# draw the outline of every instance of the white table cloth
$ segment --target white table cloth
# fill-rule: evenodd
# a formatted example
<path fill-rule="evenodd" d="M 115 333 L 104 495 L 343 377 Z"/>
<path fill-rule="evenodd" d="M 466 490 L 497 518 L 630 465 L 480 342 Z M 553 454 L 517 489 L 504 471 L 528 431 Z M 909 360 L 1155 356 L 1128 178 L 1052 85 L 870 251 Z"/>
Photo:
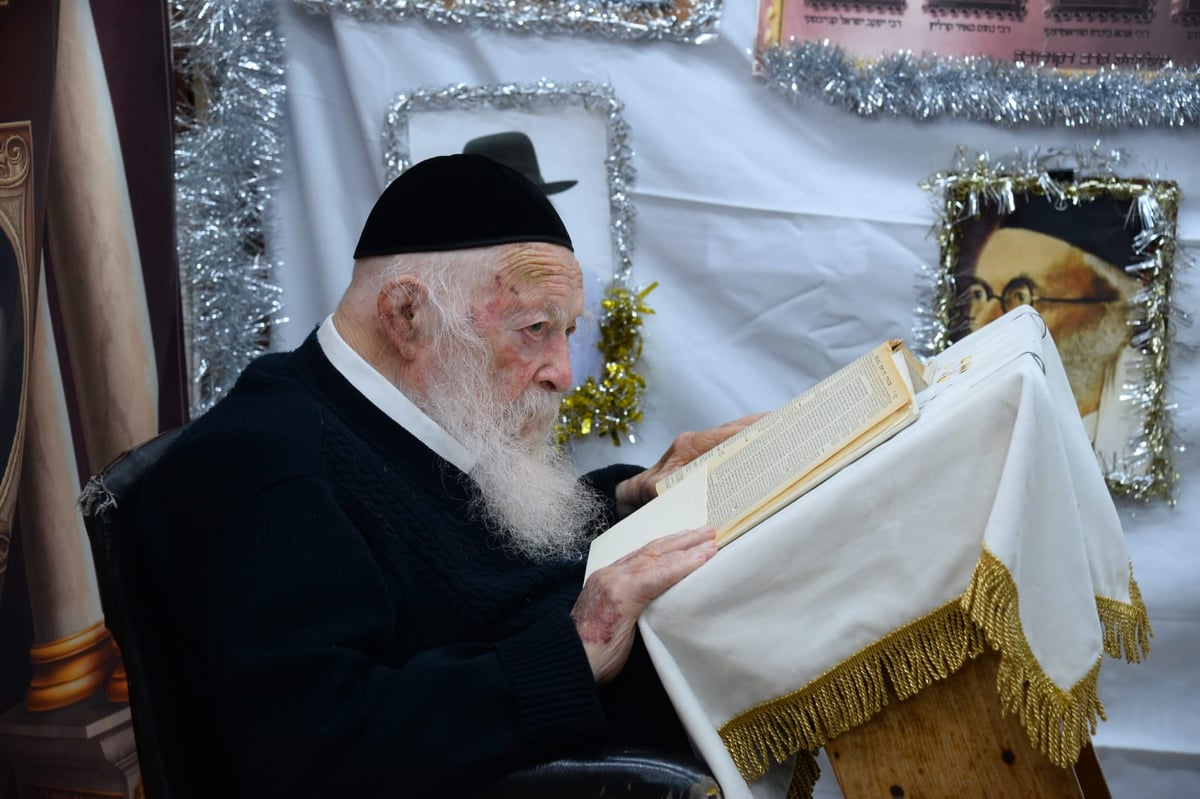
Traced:
<path fill-rule="evenodd" d="M 946 379 L 921 394 L 921 417 L 917 422 L 725 548 L 713 560 L 651 604 L 639 623 L 647 646 L 685 725 L 728 797 L 779 795 L 788 779 L 758 779 L 796 753 L 812 752 L 843 731 L 866 722 L 889 701 L 888 683 L 902 699 L 955 671 L 986 646 L 1001 652 L 998 689 L 1003 706 L 1019 715 L 1034 744 L 1060 766 L 1072 764 L 1103 713 L 1096 690 L 1102 655 L 1138 660 L 1148 651 L 1149 623 L 1133 577 L 1120 522 L 1077 412 L 1056 350 L 1039 316 L 1025 307 L 940 354 L 933 367 Z M 799 783 L 811 758 L 800 755 Z"/>

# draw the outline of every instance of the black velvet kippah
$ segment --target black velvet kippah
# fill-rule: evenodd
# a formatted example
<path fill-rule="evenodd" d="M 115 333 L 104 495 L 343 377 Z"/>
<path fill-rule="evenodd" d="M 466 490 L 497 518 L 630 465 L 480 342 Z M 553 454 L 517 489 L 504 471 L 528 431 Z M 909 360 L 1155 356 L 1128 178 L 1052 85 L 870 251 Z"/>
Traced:
<path fill-rule="evenodd" d="M 1122 268 L 1138 259 L 1134 249 L 1135 231 L 1127 227 L 1128 202 L 1123 204 L 1109 198 L 1102 198 L 1057 210 L 1048 202 L 1034 200 L 1023 204 L 1001 219 L 999 227 L 1027 229 L 1056 238 L 1094 255 L 1114 266 Z"/>
<path fill-rule="evenodd" d="M 514 169 L 481 155 L 458 154 L 431 158 L 409 167 L 384 190 L 369 214 L 354 253 L 354 258 L 403 253 L 446 251 L 521 242 L 545 242 L 574 249 L 566 228 L 550 201 L 538 186 Z"/>

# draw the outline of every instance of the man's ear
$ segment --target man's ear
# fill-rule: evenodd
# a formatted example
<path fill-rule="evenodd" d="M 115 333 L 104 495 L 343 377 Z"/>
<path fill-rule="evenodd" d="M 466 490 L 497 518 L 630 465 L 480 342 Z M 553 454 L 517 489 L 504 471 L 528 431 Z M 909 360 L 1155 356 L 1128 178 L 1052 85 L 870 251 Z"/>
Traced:
<path fill-rule="evenodd" d="M 425 290 L 419 281 L 411 275 L 402 275 L 385 283 L 377 296 L 377 314 L 382 331 L 395 350 L 405 359 L 414 359 L 423 331 Z"/>

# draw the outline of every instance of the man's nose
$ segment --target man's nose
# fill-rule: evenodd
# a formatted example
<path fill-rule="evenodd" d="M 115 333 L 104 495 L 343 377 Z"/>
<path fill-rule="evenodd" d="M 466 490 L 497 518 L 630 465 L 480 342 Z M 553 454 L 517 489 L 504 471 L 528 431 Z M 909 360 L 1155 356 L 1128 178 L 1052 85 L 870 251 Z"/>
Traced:
<path fill-rule="evenodd" d="M 568 391 L 572 387 L 573 377 L 569 350 L 566 336 L 554 340 L 547 354 L 547 360 L 536 376 L 539 384 L 548 389 L 560 393 Z"/>

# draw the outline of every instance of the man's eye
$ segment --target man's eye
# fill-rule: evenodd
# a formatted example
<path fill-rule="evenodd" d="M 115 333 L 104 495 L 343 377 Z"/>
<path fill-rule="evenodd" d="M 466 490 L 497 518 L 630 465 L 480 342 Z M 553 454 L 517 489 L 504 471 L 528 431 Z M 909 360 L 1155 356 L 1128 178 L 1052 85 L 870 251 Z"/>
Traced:
<path fill-rule="evenodd" d="M 544 322 L 538 322 L 527 326 L 526 330 L 535 335 L 541 335 L 545 330 L 548 324 Z"/>

